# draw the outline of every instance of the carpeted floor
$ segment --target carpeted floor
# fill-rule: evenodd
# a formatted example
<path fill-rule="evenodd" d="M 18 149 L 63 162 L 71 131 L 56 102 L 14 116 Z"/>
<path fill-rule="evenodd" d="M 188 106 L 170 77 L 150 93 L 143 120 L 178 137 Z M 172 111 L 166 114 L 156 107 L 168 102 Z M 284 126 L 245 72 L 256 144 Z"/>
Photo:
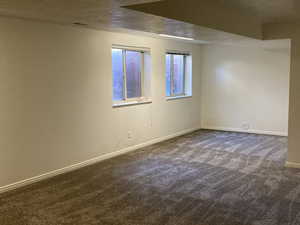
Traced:
<path fill-rule="evenodd" d="M 283 225 L 300 225 L 300 170 L 283 168 L 287 149 L 287 138 L 281 137 L 202 130 L 158 144 L 112 159 L 11 192 L 0 195 L 0 225 L 154 225 Z"/>

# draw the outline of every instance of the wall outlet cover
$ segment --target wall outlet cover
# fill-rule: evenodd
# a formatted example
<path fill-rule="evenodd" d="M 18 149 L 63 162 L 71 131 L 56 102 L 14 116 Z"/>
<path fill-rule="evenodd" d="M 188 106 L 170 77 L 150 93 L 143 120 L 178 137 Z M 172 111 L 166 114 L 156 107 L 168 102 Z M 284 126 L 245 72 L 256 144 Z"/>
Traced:
<path fill-rule="evenodd" d="M 242 127 L 243 130 L 249 130 L 250 128 L 250 124 L 248 123 L 243 123 L 241 127 Z"/>

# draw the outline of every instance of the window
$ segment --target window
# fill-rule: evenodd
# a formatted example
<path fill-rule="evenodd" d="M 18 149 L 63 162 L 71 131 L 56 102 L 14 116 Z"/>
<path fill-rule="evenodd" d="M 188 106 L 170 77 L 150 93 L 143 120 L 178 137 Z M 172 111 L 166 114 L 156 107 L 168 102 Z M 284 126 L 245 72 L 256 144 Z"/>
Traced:
<path fill-rule="evenodd" d="M 113 97 L 114 105 L 118 105 L 129 102 L 134 103 L 139 103 L 145 101 L 146 94 L 144 82 L 145 70 L 144 72 L 145 53 L 144 51 L 132 50 L 128 49 L 116 48 L 112 48 L 112 60 L 113 82 Z"/>
<path fill-rule="evenodd" d="M 174 97 L 191 96 L 191 87 L 190 83 L 191 79 L 191 62 L 190 58 L 191 56 L 186 54 L 172 53 L 167 53 L 166 56 L 166 96 L 169 97 Z"/>

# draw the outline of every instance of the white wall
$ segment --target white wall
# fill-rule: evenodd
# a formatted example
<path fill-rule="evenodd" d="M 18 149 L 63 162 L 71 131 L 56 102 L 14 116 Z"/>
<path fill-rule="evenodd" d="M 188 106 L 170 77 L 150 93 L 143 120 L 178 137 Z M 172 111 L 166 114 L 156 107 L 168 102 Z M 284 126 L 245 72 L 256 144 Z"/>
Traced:
<path fill-rule="evenodd" d="M 291 38 L 291 56 L 290 89 L 289 115 L 289 131 L 288 150 L 287 161 L 286 165 L 290 167 L 295 167 L 300 168 L 300 130 L 300 75 L 300 33 L 299 24 L 285 23 L 277 23 L 273 24 L 265 24 L 264 29 L 264 39 L 274 39 Z"/>
<path fill-rule="evenodd" d="M 0 136 L 0 187 L 25 179 L 90 159 L 98 156 L 179 132 L 200 127 L 200 63 L 193 63 L 193 98 L 165 101 L 165 77 L 164 54 L 166 49 L 188 51 L 192 53 L 194 62 L 201 62 L 201 55 L 200 46 L 167 40 L 163 40 L 146 37 L 56 25 L 22 20 L 0 18 L 0 25 Z M 153 103 L 149 104 L 117 108 L 112 108 L 112 83 L 111 48 L 112 44 L 118 44 L 151 48 L 152 62 L 152 95 Z M 127 132 L 132 131 L 133 139 L 128 141 Z"/>
<path fill-rule="evenodd" d="M 249 131 L 252 132 L 287 135 L 288 129 L 289 80 L 290 60 L 290 53 L 289 49 L 283 50 L 270 50 L 259 48 L 239 47 L 220 45 L 208 45 L 203 48 L 202 74 L 201 87 L 202 106 L 201 109 L 202 128 L 212 128 L 224 130 L 231 130 L 240 131 L 247 130 L 247 124 L 249 124 Z"/>
<path fill-rule="evenodd" d="M 273 51 L 260 49 L 215 45 L 203 46 L 147 37 L 72 27 L 14 19 L 0 18 L 0 25 L 0 172 L 0 191 L 3 186 L 91 159 L 109 153 L 188 130 L 199 128 L 201 123 L 203 128 L 209 128 L 241 130 L 243 123 L 249 123 L 252 132 L 287 134 L 289 76 L 290 56 L 288 51 Z M 114 44 L 151 48 L 152 64 L 152 77 L 151 88 L 153 103 L 119 108 L 112 108 L 112 86 L 111 47 Z M 165 100 L 165 50 L 190 51 L 193 56 L 193 97 L 169 101 Z M 132 132 L 133 138 L 128 140 L 128 131 Z"/>

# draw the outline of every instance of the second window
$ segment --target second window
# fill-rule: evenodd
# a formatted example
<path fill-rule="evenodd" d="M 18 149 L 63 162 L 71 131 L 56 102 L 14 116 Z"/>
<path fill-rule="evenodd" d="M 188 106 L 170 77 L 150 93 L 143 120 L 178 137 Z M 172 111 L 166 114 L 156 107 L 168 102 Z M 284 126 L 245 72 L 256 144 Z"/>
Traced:
<path fill-rule="evenodd" d="M 185 85 L 186 79 L 186 61 L 187 55 L 183 54 L 167 53 L 166 56 L 166 96 L 169 97 L 185 96 L 186 94 L 186 83 Z"/>

